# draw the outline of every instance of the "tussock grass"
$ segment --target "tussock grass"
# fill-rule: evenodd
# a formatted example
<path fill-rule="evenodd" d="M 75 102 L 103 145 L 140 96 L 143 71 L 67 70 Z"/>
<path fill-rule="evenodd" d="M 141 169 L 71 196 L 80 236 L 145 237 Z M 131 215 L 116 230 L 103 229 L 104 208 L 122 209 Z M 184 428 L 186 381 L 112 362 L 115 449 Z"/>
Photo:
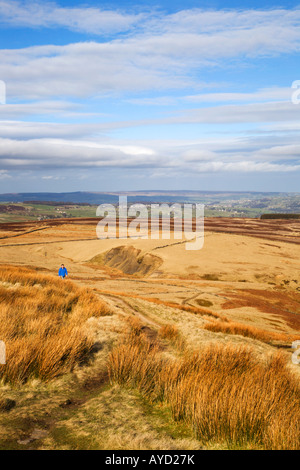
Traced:
<path fill-rule="evenodd" d="M 216 321 L 212 320 L 204 325 L 203 328 L 210 331 L 214 332 L 218 332 L 227 334 L 238 335 L 258 340 L 266 343 L 279 342 L 286 342 L 291 343 L 295 340 L 300 338 L 300 335 L 296 335 L 281 333 L 273 332 L 264 330 L 251 325 L 246 325 L 238 322 L 228 321 Z"/>
<path fill-rule="evenodd" d="M 299 449 L 300 414 L 300 395 L 299 380 L 292 375 L 286 364 L 286 356 L 277 352 L 264 364 L 259 361 L 252 350 L 246 347 L 211 345 L 198 352 L 190 353 L 186 351 L 183 357 L 174 359 L 165 357 L 159 350 L 156 344 L 145 340 L 142 334 L 132 331 L 126 340 L 111 352 L 108 365 L 110 382 L 137 389 L 151 402 L 164 402 L 170 406 L 173 418 L 177 421 L 183 421 L 192 427 L 198 439 L 204 442 L 224 444 L 229 448 L 288 449 Z"/>
<path fill-rule="evenodd" d="M 84 325 L 88 317 L 108 315 L 110 312 L 107 306 L 97 298 L 95 294 L 87 289 L 77 287 L 70 280 L 63 281 L 52 276 L 38 273 L 29 269 L 9 266 L 0 266 L 0 339 L 6 343 L 6 365 L 0 365 L 0 377 L 3 382 L 22 383 L 33 377 L 48 380 L 60 374 L 71 370 L 75 364 L 82 360 L 91 349 L 93 342 Z"/>
<path fill-rule="evenodd" d="M 184 351 L 186 348 L 186 342 L 178 330 L 178 328 L 174 325 L 165 325 L 159 329 L 159 335 L 160 337 L 169 341 L 180 351 Z"/>

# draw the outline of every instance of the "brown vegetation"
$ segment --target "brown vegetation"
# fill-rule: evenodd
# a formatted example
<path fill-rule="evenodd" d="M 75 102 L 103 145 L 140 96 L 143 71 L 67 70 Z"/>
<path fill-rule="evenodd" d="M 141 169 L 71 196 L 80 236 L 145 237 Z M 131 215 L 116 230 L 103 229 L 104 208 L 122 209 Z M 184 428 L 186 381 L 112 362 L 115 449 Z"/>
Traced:
<path fill-rule="evenodd" d="M 160 337 L 169 341 L 180 351 L 184 351 L 186 347 L 186 342 L 184 338 L 181 335 L 176 326 L 172 325 L 164 325 L 159 331 L 159 335 Z"/>
<path fill-rule="evenodd" d="M 111 352 L 109 360 L 109 376 L 111 382 L 138 389 L 150 402 L 165 402 L 171 407 L 173 418 L 178 421 L 183 421 L 193 429 L 198 439 L 207 443 L 225 442 L 228 448 L 289 449 L 299 449 L 299 440 L 300 422 L 299 417 L 300 395 L 299 382 L 289 371 L 286 364 L 286 357 L 281 353 L 276 353 L 264 364 L 259 361 L 251 349 L 243 347 L 211 345 L 198 352 L 192 353 L 186 352 L 181 359 L 166 358 L 160 351 L 158 345 L 145 340 L 141 332 L 136 327 L 125 342 Z"/>
<path fill-rule="evenodd" d="M 248 307 L 255 308 L 263 313 L 269 313 L 283 318 L 290 327 L 298 330 L 300 327 L 300 309 L 299 296 L 298 292 L 286 291 L 283 292 L 263 289 L 264 290 L 254 289 L 241 289 L 236 293 L 231 293 L 229 292 L 225 295 L 230 299 L 222 304 L 222 308 L 227 310 L 228 309 Z M 294 284 L 298 283 L 295 279 Z"/>
<path fill-rule="evenodd" d="M 294 335 L 281 333 L 277 333 L 269 331 L 264 330 L 251 325 L 246 325 L 238 322 L 228 321 L 230 322 L 218 321 L 211 321 L 203 326 L 205 329 L 214 332 L 219 332 L 227 334 L 238 335 L 251 338 L 256 339 L 260 341 L 268 343 L 277 342 L 283 342 L 291 344 L 294 341 L 300 338 L 300 335 Z"/>
<path fill-rule="evenodd" d="M 227 321 L 226 317 L 218 314 L 209 309 L 198 307 L 190 306 L 179 304 L 175 302 L 164 301 L 160 299 L 151 297 L 147 297 L 135 294 L 123 292 L 119 292 L 103 290 L 97 289 L 102 293 L 112 295 L 116 295 L 122 297 L 127 297 L 135 299 L 140 299 L 155 304 L 177 309 L 199 315 L 212 317 L 218 319 L 222 319 L 223 321 Z"/>
<path fill-rule="evenodd" d="M 34 267 L 27 269 L 0 265 L 0 337 L 7 345 L 7 364 L 0 367 L 1 388 L 0 393 L 0 448 L 21 448 L 38 426 L 48 433 L 46 438 L 30 441 L 26 448 L 88 449 L 187 449 L 192 448 L 299 449 L 299 396 L 298 367 L 291 362 L 291 344 L 299 330 L 299 279 L 298 274 L 300 220 L 206 219 L 206 240 L 202 251 L 188 253 L 182 244 L 158 240 L 119 241 L 123 246 L 131 246 L 135 250 L 112 250 L 119 242 L 96 239 L 95 228 L 99 219 L 59 219 L 45 222 L 17 224 L 1 226 L 1 263 Z M 142 253 L 159 254 L 164 263 L 148 275 L 146 263 L 140 258 Z M 79 281 L 77 285 L 52 276 L 62 261 L 66 263 L 72 280 Z M 101 264 L 107 253 L 113 254 L 118 267 Z M 100 253 L 99 264 L 88 262 Z M 110 305 L 111 311 L 100 301 L 100 295 Z M 95 292 L 76 286 L 80 285 L 94 288 Z M 142 265 L 143 273 L 136 272 Z M 153 258 L 149 257 L 151 271 Z M 4 237 L 20 237 L 13 240 Z M 109 314 L 101 318 L 87 319 Z"/>
<path fill-rule="evenodd" d="M 296 214 L 286 213 L 274 213 L 272 214 L 262 214 L 260 217 L 260 219 L 300 219 L 300 214 L 294 213 Z"/>
<path fill-rule="evenodd" d="M 87 319 L 92 316 L 101 316 L 109 314 L 107 306 L 102 302 L 88 289 L 79 288 L 69 281 L 63 281 L 52 276 L 37 273 L 29 269 L 6 266 L 0 266 L 0 337 L 6 346 L 6 364 L 0 367 L 0 377 L 4 382 L 21 383 L 32 377 L 36 377 L 47 380 L 60 374 L 71 370 L 73 366 L 84 358 L 93 345 L 93 341 L 84 326 Z"/>
<path fill-rule="evenodd" d="M 300 231 L 300 220 L 295 218 L 291 219 L 266 219 L 219 217 L 205 217 L 205 230 L 209 232 L 226 233 L 231 234 L 248 236 L 267 240 L 280 241 L 296 244 L 300 243 L 299 233 Z M 70 225 L 91 227 L 93 236 L 95 238 L 94 229 L 102 218 L 87 217 L 83 218 L 64 218 L 47 220 L 48 227 L 58 227 L 66 224 Z M 5 223 L 1 223 L 1 230 L 12 231 L 31 228 L 36 228 L 43 224 L 43 222 L 35 221 L 27 221 L 29 222 Z M 174 219 L 170 219 L 170 230 L 173 231 L 174 225 Z M 128 218 L 128 225 L 132 222 L 133 218 Z M 119 224 L 119 219 L 117 219 L 117 228 Z M 195 230 L 195 224 L 193 224 L 193 230 Z"/>
<path fill-rule="evenodd" d="M 26 212 L 26 208 L 25 208 L 22 206 L 18 205 L 14 205 L 10 204 L 11 205 L 6 205 L 0 204 L 0 213 L 11 213 L 22 212 Z"/>

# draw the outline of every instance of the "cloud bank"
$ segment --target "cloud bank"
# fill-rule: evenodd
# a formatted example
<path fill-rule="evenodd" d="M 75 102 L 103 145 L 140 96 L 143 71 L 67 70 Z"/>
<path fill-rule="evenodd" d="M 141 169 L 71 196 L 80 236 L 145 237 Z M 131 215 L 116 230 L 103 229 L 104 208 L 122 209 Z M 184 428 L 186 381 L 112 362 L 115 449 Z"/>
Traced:
<path fill-rule="evenodd" d="M 43 172 L 43 180 L 51 182 L 60 177 L 51 175 L 53 170 L 87 172 L 109 169 L 119 170 L 120 177 L 133 171 L 150 176 L 169 174 L 185 176 L 205 174 L 291 174 L 300 171 L 300 148 L 298 141 L 300 107 L 292 103 L 290 85 L 273 74 L 268 64 L 281 64 L 282 57 L 291 62 L 300 49 L 300 8 L 206 10 L 198 8 L 167 14 L 162 10 L 128 11 L 86 6 L 63 7 L 54 2 L 0 1 L 0 24 L 7 29 L 25 28 L 29 31 L 67 31 L 69 40 L 61 43 L 35 44 L 17 48 L 12 46 L 0 50 L 0 79 L 6 84 L 7 100 L 0 108 L 0 178 L 4 183 L 15 171 Z M 255 85 L 255 78 L 262 78 L 258 64 L 263 64 L 272 80 L 266 85 Z M 241 83 L 246 74 L 244 70 L 249 71 L 247 83 Z M 242 75 L 233 79 L 235 70 Z"/>

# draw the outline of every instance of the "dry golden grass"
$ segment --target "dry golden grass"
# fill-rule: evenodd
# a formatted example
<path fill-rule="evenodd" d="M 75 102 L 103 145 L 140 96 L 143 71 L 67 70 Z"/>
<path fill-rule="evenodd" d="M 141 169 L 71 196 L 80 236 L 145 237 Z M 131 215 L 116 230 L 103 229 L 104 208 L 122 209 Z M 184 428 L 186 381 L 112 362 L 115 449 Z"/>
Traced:
<path fill-rule="evenodd" d="M 160 330 L 159 332 L 161 336 L 162 337 L 168 339 L 172 341 L 177 340 L 179 336 L 179 333 L 177 327 L 173 325 L 164 325 Z"/>
<path fill-rule="evenodd" d="M 179 332 L 177 327 L 173 325 L 165 325 L 159 329 L 159 335 L 161 338 L 169 340 L 179 351 L 184 351 L 186 348 L 186 342 L 185 340 Z"/>
<path fill-rule="evenodd" d="M 169 307 L 178 309 L 184 311 L 200 315 L 204 315 L 218 319 L 222 319 L 223 321 L 227 321 L 227 319 L 223 316 L 216 313 L 209 309 L 199 307 L 195 307 L 186 305 L 179 304 L 174 302 L 171 302 L 163 301 L 159 299 L 148 298 L 144 298 L 144 300 L 155 303 L 159 305 L 163 305 Z"/>
<path fill-rule="evenodd" d="M 0 376 L 3 382 L 21 383 L 33 377 L 37 377 L 46 380 L 50 379 L 64 372 L 70 371 L 74 365 L 83 359 L 91 349 L 93 341 L 86 330 L 84 324 L 89 317 L 106 315 L 110 313 L 108 307 L 96 297 L 96 295 L 87 289 L 79 288 L 69 281 L 63 281 L 52 276 L 37 273 L 29 269 L 6 266 L 0 266 L 0 337 L 6 346 L 6 364 L 0 366 Z"/>
<path fill-rule="evenodd" d="M 155 298 L 147 297 L 131 293 L 100 290 L 106 294 L 116 295 L 133 299 L 137 299 L 166 307 L 175 308 L 185 312 L 193 313 L 209 320 L 203 327 L 205 329 L 212 332 L 234 335 L 238 335 L 258 340 L 265 343 L 270 344 L 278 342 L 291 344 L 294 341 L 299 339 L 300 335 L 268 331 L 252 325 L 248 325 L 231 320 L 222 314 L 219 314 L 209 309 L 180 304 L 173 302 L 165 301 Z"/>
<path fill-rule="evenodd" d="M 151 297 L 147 297 L 131 293 L 116 291 L 110 291 L 101 289 L 98 289 L 99 292 L 105 294 L 118 296 L 123 297 L 128 297 L 134 299 L 138 299 L 153 303 L 157 305 L 161 305 L 172 308 L 175 308 L 183 311 L 192 313 L 197 315 L 206 316 L 212 317 L 216 319 L 220 319 L 226 322 L 227 318 L 223 315 L 219 315 L 219 314 L 207 308 L 197 307 L 179 304 L 175 302 L 164 301 L 160 299 Z"/>
<path fill-rule="evenodd" d="M 249 348 L 232 346 L 207 346 L 202 351 L 194 353 L 186 352 L 182 358 L 168 359 L 161 353 L 158 344 L 149 342 L 136 327 L 125 342 L 111 352 L 108 369 L 111 382 L 136 388 L 152 402 L 162 401 L 170 405 L 174 420 L 182 420 L 193 428 L 198 439 L 207 443 L 225 443 L 228 448 L 289 449 L 299 449 L 300 418 L 299 414 L 300 400 L 299 380 L 294 377 L 287 367 L 286 358 L 282 353 L 276 353 L 264 365 Z"/>
<path fill-rule="evenodd" d="M 214 332 L 218 332 L 227 334 L 238 335 L 255 339 L 266 343 L 279 342 L 283 342 L 291 344 L 294 341 L 300 338 L 300 335 L 295 335 L 282 333 L 278 333 L 264 330 L 256 327 L 252 325 L 246 325 L 238 322 L 230 321 L 213 321 L 213 320 L 203 326 L 204 329 Z"/>

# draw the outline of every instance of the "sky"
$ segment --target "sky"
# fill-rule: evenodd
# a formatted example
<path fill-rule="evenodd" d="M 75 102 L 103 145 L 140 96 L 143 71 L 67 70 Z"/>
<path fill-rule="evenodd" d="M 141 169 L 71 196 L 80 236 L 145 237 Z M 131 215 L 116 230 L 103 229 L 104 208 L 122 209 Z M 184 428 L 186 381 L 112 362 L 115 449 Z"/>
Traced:
<path fill-rule="evenodd" d="M 173 0 L 107 1 L 85 0 L 81 3 L 67 0 L 47 1 L 0 0 L 0 192 L 37 192 L 170 190 L 299 192 L 300 170 L 300 60 L 300 3 L 291 1 L 280 2 L 270 1 L 260 2 Z"/>

